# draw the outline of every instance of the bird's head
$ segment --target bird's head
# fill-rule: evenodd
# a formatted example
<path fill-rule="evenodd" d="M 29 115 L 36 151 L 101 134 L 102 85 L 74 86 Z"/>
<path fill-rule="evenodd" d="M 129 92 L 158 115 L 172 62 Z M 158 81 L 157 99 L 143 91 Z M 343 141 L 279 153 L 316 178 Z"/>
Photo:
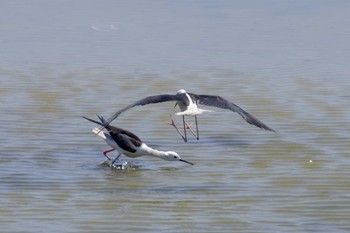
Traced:
<path fill-rule="evenodd" d="M 177 91 L 177 95 L 179 95 L 187 93 L 186 90 L 182 89 L 181 89 Z M 176 102 L 174 106 L 174 109 L 178 104 L 178 102 Z"/>
<path fill-rule="evenodd" d="M 181 89 L 177 91 L 177 94 L 183 94 L 187 93 L 186 90 L 182 89 Z"/>
<path fill-rule="evenodd" d="M 188 161 L 181 159 L 181 158 L 176 152 L 172 151 L 167 151 L 166 154 L 167 155 L 163 158 L 169 161 L 179 161 L 184 162 L 189 164 L 194 165 L 194 164 Z"/>

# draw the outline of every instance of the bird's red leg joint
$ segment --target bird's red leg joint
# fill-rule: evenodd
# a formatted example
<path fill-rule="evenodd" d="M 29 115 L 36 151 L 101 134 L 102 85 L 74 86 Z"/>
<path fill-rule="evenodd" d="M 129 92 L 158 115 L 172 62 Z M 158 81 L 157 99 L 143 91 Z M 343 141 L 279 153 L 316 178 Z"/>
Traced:
<path fill-rule="evenodd" d="M 110 160 L 112 160 L 112 158 L 107 155 L 108 153 L 114 151 L 115 150 L 113 147 L 112 149 L 104 151 L 103 153 L 105 157 L 106 157 Z"/>

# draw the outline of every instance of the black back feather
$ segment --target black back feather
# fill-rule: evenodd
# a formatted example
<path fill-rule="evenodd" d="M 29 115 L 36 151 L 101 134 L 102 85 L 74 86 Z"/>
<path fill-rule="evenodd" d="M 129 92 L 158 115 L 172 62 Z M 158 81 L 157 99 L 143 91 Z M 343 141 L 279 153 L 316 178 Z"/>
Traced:
<path fill-rule="evenodd" d="M 142 142 L 142 141 L 138 136 L 127 130 L 117 127 L 110 125 L 103 117 L 98 115 L 98 119 L 99 118 L 101 122 L 96 121 L 92 119 L 82 116 L 85 119 L 102 126 L 103 127 L 105 127 L 108 131 L 108 132 L 114 140 L 122 149 L 133 152 L 136 152 L 137 148 L 135 148 L 141 146 Z"/>

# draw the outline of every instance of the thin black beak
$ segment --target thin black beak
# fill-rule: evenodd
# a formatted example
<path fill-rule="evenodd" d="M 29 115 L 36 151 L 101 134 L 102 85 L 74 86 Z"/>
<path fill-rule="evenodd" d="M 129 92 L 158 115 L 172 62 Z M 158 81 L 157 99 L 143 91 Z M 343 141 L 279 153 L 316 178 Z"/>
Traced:
<path fill-rule="evenodd" d="M 177 103 L 175 103 L 174 108 L 179 104 Z"/>
<path fill-rule="evenodd" d="M 184 162 L 189 164 L 194 165 L 194 164 L 188 161 L 181 159 L 179 159 L 179 161 Z"/>

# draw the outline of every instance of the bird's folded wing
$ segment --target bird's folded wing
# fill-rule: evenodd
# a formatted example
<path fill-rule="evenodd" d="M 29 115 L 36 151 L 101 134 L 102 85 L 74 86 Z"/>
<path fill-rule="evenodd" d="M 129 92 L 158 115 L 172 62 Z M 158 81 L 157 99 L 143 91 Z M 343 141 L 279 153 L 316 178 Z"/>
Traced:
<path fill-rule="evenodd" d="M 117 134 L 119 135 L 114 135 L 112 136 L 113 138 L 117 143 L 119 147 L 127 151 L 129 151 L 133 153 L 137 151 L 137 149 L 134 143 L 133 144 L 133 139 L 128 136 L 124 134 Z"/>

